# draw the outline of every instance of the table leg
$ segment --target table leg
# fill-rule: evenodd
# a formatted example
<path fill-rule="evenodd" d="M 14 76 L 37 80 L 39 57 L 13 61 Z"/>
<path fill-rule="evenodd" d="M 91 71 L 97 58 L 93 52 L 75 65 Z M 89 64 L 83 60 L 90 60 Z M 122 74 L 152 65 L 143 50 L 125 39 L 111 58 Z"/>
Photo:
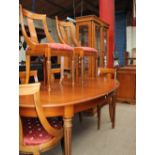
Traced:
<path fill-rule="evenodd" d="M 107 102 L 109 106 L 109 113 L 111 122 L 113 122 L 113 110 L 112 101 L 112 97 L 111 96 L 107 96 Z"/>
<path fill-rule="evenodd" d="M 72 153 L 71 149 L 72 145 L 71 146 L 72 132 L 72 118 L 64 118 L 64 143 L 65 155 L 71 155 Z"/>
<path fill-rule="evenodd" d="M 112 123 L 112 128 L 115 128 L 115 118 L 116 104 L 116 93 L 114 91 L 114 94 L 112 96 L 112 102 L 113 112 L 112 116 L 113 114 Z"/>
<path fill-rule="evenodd" d="M 101 109 L 100 105 L 97 105 L 97 116 L 98 122 L 97 129 L 100 130 L 101 122 Z"/>

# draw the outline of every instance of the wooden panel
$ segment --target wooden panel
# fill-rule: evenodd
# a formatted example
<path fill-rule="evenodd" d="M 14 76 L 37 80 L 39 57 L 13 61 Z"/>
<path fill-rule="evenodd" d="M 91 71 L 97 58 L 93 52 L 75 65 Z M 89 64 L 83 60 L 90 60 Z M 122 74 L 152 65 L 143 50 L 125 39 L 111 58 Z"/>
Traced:
<path fill-rule="evenodd" d="M 122 67 L 117 70 L 117 78 L 120 83 L 120 86 L 117 92 L 117 101 L 127 102 L 131 103 L 131 104 L 136 102 L 136 67 Z"/>

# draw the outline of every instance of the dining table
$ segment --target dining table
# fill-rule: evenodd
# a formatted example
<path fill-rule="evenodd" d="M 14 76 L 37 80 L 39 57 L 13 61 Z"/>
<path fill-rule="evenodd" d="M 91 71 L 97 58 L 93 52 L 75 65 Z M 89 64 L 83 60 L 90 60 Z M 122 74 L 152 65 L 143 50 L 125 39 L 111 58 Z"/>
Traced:
<path fill-rule="evenodd" d="M 75 114 L 95 107 L 98 105 L 102 105 L 106 99 L 108 95 L 112 95 L 111 110 L 111 120 L 113 124 L 113 128 L 115 123 L 116 95 L 116 91 L 119 86 L 119 82 L 117 80 L 113 79 L 107 79 L 103 77 L 98 77 L 96 78 L 88 78 L 86 79 L 82 82 L 77 82 L 73 85 L 71 81 L 72 80 L 65 80 L 60 84 L 59 80 L 55 80 L 55 81 L 51 83 L 51 91 L 48 91 L 47 86 L 43 84 L 41 85 L 40 92 L 40 102 L 44 110 L 46 117 L 55 117 L 59 116 L 63 117 L 64 129 L 64 151 L 65 155 L 72 155 L 72 120 Z M 27 97 L 21 99 L 19 105 L 20 103 L 20 110 L 19 108 L 20 115 L 30 117 L 30 116 L 35 117 L 37 117 L 37 112 L 36 114 L 35 106 L 33 102 L 33 98 L 27 96 Z"/>

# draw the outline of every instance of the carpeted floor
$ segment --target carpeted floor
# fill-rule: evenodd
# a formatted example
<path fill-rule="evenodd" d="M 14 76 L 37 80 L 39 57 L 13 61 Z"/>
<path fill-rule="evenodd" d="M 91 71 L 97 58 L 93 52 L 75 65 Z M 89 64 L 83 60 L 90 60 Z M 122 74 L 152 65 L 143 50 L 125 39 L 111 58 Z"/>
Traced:
<path fill-rule="evenodd" d="M 135 105 L 123 104 L 117 104 L 116 111 L 116 125 L 115 129 L 112 129 L 111 126 L 108 110 L 108 106 L 103 107 L 102 110 L 102 122 L 101 129 L 97 131 L 97 121 L 96 117 L 85 117 L 83 118 L 83 122 L 80 124 L 78 117 L 78 115 L 74 118 L 73 123 L 73 128 L 72 149 L 72 154 L 75 155 L 136 155 L 136 107 Z M 61 147 L 59 144 L 57 147 L 52 150 L 42 153 L 42 155 L 62 155 Z"/>

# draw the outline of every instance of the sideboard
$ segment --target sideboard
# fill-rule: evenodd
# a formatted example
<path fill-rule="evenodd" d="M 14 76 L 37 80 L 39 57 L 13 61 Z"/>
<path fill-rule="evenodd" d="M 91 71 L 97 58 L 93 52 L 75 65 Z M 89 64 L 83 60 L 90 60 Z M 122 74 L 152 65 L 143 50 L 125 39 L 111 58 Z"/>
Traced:
<path fill-rule="evenodd" d="M 117 101 L 120 102 L 126 102 L 131 104 L 135 104 L 136 102 L 136 66 L 124 66 L 126 67 L 121 67 L 117 69 L 117 78 L 120 83 L 120 86 L 117 91 Z"/>

